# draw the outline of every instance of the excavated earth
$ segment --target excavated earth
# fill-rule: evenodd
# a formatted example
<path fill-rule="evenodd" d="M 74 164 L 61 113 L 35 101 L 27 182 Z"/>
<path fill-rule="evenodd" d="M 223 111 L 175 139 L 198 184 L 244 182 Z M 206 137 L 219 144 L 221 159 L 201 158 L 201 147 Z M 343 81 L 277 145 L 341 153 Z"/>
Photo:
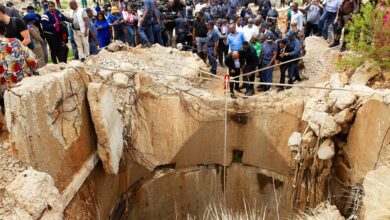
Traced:
<path fill-rule="evenodd" d="M 211 204 L 222 205 L 226 197 L 226 208 L 242 213 L 249 208 L 267 219 L 275 219 L 276 214 L 283 218 L 298 218 L 299 212 L 312 208 L 314 215 L 341 219 L 352 216 L 370 220 L 380 210 L 386 210 L 383 219 L 389 217 L 390 205 L 386 203 L 390 191 L 384 187 L 378 188 L 374 182 L 380 182 L 388 187 L 390 155 L 390 90 L 369 88 L 374 78 L 385 74 L 370 61 L 356 69 L 339 70 L 333 62 L 349 54 L 326 49 L 328 44 L 319 38 L 311 37 L 305 41 L 307 57 L 303 61 L 305 68 L 302 72 L 308 80 L 296 84 L 303 86 L 316 86 L 324 89 L 293 88 L 280 92 L 272 91 L 234 100 L 224 97 L 222 76 L 209 76 L 207 66 L 194 54 L 156 45 L 149 49 L 131 48 L 115 43 L 83 63 L 75 61 L 68 64 L 48 65 L 40 70 L 40 76 L 25 79 L 5 95 L 5 119 L 10 139 L 1 143 L 0 186 L 0 219 L 75 219 L 186 219 L 190 216 L 202 217 Z M 225 124 L 225 101 L 227 115 Z M 379 200 L 383 206 L 378 209 Z"/>

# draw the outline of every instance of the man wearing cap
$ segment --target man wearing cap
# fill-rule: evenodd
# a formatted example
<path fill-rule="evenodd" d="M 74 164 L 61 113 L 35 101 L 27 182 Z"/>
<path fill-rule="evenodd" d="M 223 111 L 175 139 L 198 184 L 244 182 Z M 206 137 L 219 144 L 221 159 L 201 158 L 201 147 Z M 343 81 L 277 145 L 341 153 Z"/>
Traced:
<path fill-rule="evenodd" d="M 260 34 L 263 34 L 265 36 L 270 36 L 274 42 L 275 40 L 276 42 L 277 38 L 276 35 L 268 29 L 267 25 L 263 23 L 262 25 L 261 23 L 260 30 Z"/>
<path fill-rule="evenodd" d="M 245 55 L 243 51 L 233 51 L 233 52 L 227 55 L 225 60 L 225 64 L 228 68 L 230 77 L 236 77 L 240 75 L 240 69 L 244 68 L 245 64 Z M 234 93 L 234 91 L 240 92 L 239 85 L 239 83 L 230 81 L 229 83 L 229 87 L 231 95 L 231 98 L 235 99 L 236 97 Z M 233 80 L 238 81 L 238 78 Z"/>
<path fill-rule="evenodd" d="M 227 44 L 229 47 L 229 52 L 238 51 L 242 50 L 242 44 L 245 40 L 244 36 L 241 32 L 237 32 L 234 24 L 231 24 L 229 27 L 230 33 L 227 38 Z"/>
<path fill-rule="evenodd" d="M 43 39 L 42 46 L 44 56 L 44 60 L 46 64 L 48 61 L 48 55 L 47 44 L 43 30 L 41 24 L 41 15 L 37 13 L 35 13 L 35 8 L 32 6 L 30 5 L 26 7 L 26 11 L 27 13 L 23 18 L 26 24 L 27 22 L 27 15 L 32 14 L 34 14 L 36 19 L 33 25 L 38 28 L 40 35 L 41 38 Z"/>
<path fill-rule="evenodd" d="M 124 41 L 124 33 L 122 29 L 122 23 L 124 23 L 120 21 L 123 21 L 121 13 L 120 13 L 118 8 L 115 6 L 114 5 L 111 9 L 111 12 L 108 14 L 107 19 L 109 26 L 113 28 L 114 35 L 114 39 Z"/>
<path fill-rule="evenodd" d="M 211 67 L 211 68 L 210 72 L 216 75 L 217 73 L 217 62 L 216 58 L 217 54 L 217 49 L 219 38 L 218 40 L 218 35 L 215 30 L 214 27 L 214 23 L 211 21 L 210 20 L 207 24 L 207 30 L 208 28 L 207 37 L 208 57 L 209 63 Z"/>
<path fill-rule="evenodd" d="M 256 69 L 259 64 L 259 59 L 257 55 L 256 51 L 252 44 L 251 45 L 248 41 L 244 41 L 246 42 L 243 42 L 243 50 L 245 53 L 245 58 L 246 64 L 243 70 L 243 74 L 247 74 L 256 70 Z M 254 85 L 253 83 L 255 79 L 255 73 L 251 73 L 251 74 L 244 76 L 243 75 L 243 80 L 251 83 L 245 83 L 244 81 L 244 86 L 246 86 L 246 96 L 252 96 L 254 93 Z"/>
<path fill-rule="evenodd" d="M 78 7 L 76 0 L 70 0 L 69 3 L 69 7 L 73 10 L 72 15 L 72 28 L 74 32 L 74 38 L 77 45 L 77 49 L 80 61 L 84 61 L 87 56 L 89 56 L 89 47 L 88 36 L 89 32 L 88 17 L 87 12 L 83 9 Z"/>
<path fill-rule="evenodd" d="M 244 25 L 243 32 L 244 35 L 245 41 L 250 41 L 253 35 L 258 35 L 259 33 L 259 29 L 258 27 L 254 25 L 254 20 L 251 18 L 248 19 L 248 23 L 245 27 Z"/>
<path fill-rule="evenodd" d="M 319 28 L 324 39 L 327 40 L 328 36 L 328 29 L 330 25 L 331 24 L 335 21 L 337 14 L 337 13 L 340 8 L 342 4 L 343 0 L 325 0 L 326 4 L 322 15 L 319 20 Z"/>
<path fill-rule="evenodd" d="M 277 51 L 277 47 L 272 38 L 271 35 L 266 35 L 266 41 L 263 45 L 262 47 L 260 60 L 261 62 L 261 68 L 266 68 L 268 69 L 266 69 L 261 71 L 260 74 L 260 78 L 261 82 L 270 83 L 272 83 L 273 73 L 273 67 L 270 66 L 274 65 L 274 63 L 276 59 Z M 267 85 L 263 85 L 260 87 L 260 91 L 267 91 L 269 90 L 271 86 Z M 267 68 L 268 67 L 272 67 L 271 68 Z"/>
<path fill-rule="evenodd" d="M 287 51 L 286 51 L 280 55 L 283 56 L 281 57 L 287 56 L 292 59 L 300 58 L 301 54 L 301 45 L 299 40 L 295 37 L 295 33 L 291 30 L 289 30 L 286 35 L 288 39 L 287 40 Z M 288 70 L 289 85 L 290 84 L 292 84 L 295 80 L 301 81 L 297 65 L 299 61 L 298 60 L 290 63 Z M 290 52 L 286 52 L 288 51 L 292 51 Z"/>

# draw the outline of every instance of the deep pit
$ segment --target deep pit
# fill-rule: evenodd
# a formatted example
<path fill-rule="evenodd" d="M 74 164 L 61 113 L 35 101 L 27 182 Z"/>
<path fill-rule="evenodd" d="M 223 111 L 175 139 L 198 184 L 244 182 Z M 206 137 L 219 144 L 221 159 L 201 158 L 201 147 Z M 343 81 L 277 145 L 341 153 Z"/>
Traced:
<path fill-rule="evenodd" d="M 12 143 L 6 146 L 26 165 L 34 169 L 22 174 L 16 187 L 5 187 L 7 201 L 18 209 L 16 214 L 44 219 L 207 219 L 206 214 L 216 206 L 224 206 L 233 212 L 254 213 L 261 219 L 296 218 L 299 212 L 316 206 L 328 199 L 333 206 L 321 206 L 331 209 L 335 220 L 340 214 L 347 218 L 354 215 L 370 220 L 370 211 L 365 211 L 378 197 L 366 182 L 366 175 L 379 179 L 384 176 L 373 171 L 389 163 L 390 90 L 374 90 L 364 85 L 365 68 L 355 70 L 352 77 L 343 72 L 334 72 L 335 68 L 331 61 L 344 54 L 329 50 L 321 57 L 304 60 L 305 68 L 304 73 L 309 77 L 300 85 L 314 85 L 329 88 L 323 89 L 293 88 L 279 93 L 275 91 L 260 94 L 251 98 L 227 99 L 227 119 L 225 124 L 225 103 L 222 80 L 205 74 L 208 67 L 193 54 L 156 46 L 149 49 L 134 48 L 130 49 L 115 44 L 108 48 L 111 52 L 105 50 L 83 63 L 77 62 L 43 67 L 41 76 L 24 79 L 19 86 L 6 93 L 6 120 Z M 310 37 L 306 41 L 306 52 L 313 53 L 326 45 L 320 38 Z M 39 187 L 43 182 L 49 191 L 40 195 Z M 37 186 L 37 193 L 25 193 L 30 186 Z M 15 212 L 9 211 L 7 218 L 16 217 Z M 328 66 L 323 72 L 318 71 L 318 66 Z M 21 200 L 23 196 L 34 199 Z M 389 172 L 386 166 L 382 172 Z"/>

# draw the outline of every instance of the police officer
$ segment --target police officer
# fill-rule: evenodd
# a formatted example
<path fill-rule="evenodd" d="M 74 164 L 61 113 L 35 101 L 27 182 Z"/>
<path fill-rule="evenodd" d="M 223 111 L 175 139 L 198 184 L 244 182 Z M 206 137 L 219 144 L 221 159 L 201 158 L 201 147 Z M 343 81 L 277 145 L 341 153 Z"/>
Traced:
<path fill-rule="evenodd" d="M 285 53 L 281 55 L 283 56 L 287 56 L 293 59 L 299 58 L 301 55 L 301 46 L 300 42 L 295 36 L 295 35 L 294 31 L 290 30 L 286 33 L 287 39 L 288 37 L 287 47 L 290 52 L 283 52 Z M 301 81 L 297 65 L 299 61 L 297 60 L 290 63 L 288 70 L 289 84 L 292 84 L 295 80 Z"/>
<path fill-rule="evenodd" d="M 261 52 L 261 56 L 260 59 L 262 63 L 261 64 L 261 68 L 265 68 L 274 65 L 275 60 L 277 55 L 277 48 L 276 44 L 273 40 L 271 35 L 267 35 L 266 37 L 266 41 L 263 45 Z M 273 67 L 261 71 L 260 74 L 260 78 L 261 82 L 272 83 L 273 71 Z M 269 90 L 271 86 L 267 85 L 263 85 L 260 87 L 260 91 L 267 91 Z"/>
<path fill-rule="evenodd" d="M 142 26 L 148 38 L 150 43 L 152 44 L 155 42 L 154 39 L 154 30 L 153 28 L 156 23 L 159 23 L 159 16 L 156 9 L 155 5 L 154 0 L 144 0 L 144 10 L 142 18 L 140 20 L 139 25 Z"/>
<path fill-rule="evenodd" d="M 228 0 L 228 16 L 226 16 L 230 19 L 232 19 L 236 14 L 238 10 L 239 2 L 239 0 Z"/>
<path fill-rule="evenodd" d="M 218 35 L 215 30 L 214 27 L 214 23 L 211 21 L 210 20 L 207 24 L 207 30 L 208 28 L 207 37 L 208 57 L 209 63 L 211 66 L 211 73 L 215 74 L 216 76 L 217 70 L 217 59 L 216 61 L 218 42 L 219 40 Z"/>

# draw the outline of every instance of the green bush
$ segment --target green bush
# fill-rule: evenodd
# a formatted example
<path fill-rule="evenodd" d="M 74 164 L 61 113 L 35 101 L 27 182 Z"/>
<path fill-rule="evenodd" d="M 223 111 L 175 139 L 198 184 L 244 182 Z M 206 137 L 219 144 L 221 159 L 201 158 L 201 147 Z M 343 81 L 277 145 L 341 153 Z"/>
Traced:
<path fill-rule="evenodd" d="M 389 24 L 384 24 L 383 18 L 386 10 L 379 12 L 378 7 L 368 3 L 362 7 L 360 13 L 353 16 L 353 20 L 347 26 L 349 32 L 345 37 L 346 42 L 348 42 L 348 48 L 355 53 L 343 59 L 340 64 L 341 67 L 357 67 L 367 60 L 374 60 L 379 64 L 382 69 L 390 69 L 390 28 Z"/>

